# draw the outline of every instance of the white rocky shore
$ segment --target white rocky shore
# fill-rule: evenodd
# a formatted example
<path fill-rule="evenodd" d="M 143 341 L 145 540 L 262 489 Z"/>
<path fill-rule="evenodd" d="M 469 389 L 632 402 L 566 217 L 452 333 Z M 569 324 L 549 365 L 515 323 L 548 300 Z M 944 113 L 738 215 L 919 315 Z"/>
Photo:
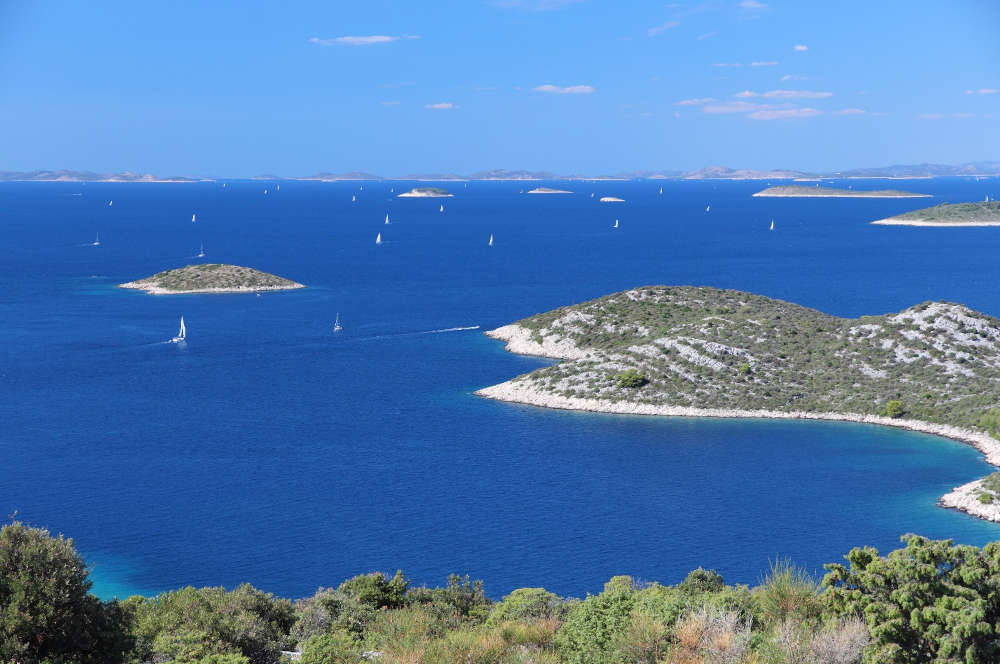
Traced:
<path fill-rule="evenodd" d="M 245 293 L 290 290 L 305 288 L 303 284 L 295 283 L 293 285 L 281 286 L 242 287 L 222 288 L 211 288 L 180 290 L 169 289 L 148 283 L 140 282 L 129 282 L 118 285 L 119 288 L 131 289 L 144 291 L 148 294 L 155 295 L 200 294 L 216 293 L 220 294 L 231 293 Z"/>
<path fill-rule="evenodd" d="M 922 219 L 906 219 L 888 218 L 871 222 L 872 225 L 908 226 L 931 227 L 991 227 L 1000 226 L 1000 221 L 977 221 L 955 222 L 945 222 Z"/>
<path fill-rule="evenodd" d="M 696 408 L 564 396 L 539 390 L 522 376 L 475 392 L 478 396 L 495 400 L 549 408 L 617 414 L 682 417 L 795 419 L 838 421 L 882 425 L 935 435 L 968 444 L 982 453 L 989 464 L 1000 467 L 1000 441 L 985 433 L 964 428 L 915 420 L 854 413 Z M 506 342 L 506 351 L 519 354 L 569 360 L 586 358 L 590 355 L 568 340 L 553 341 L 550 337 L 542 337 L 541 344 L 534 338 L 531 330 L 516 324 L 511 324 L 485 332 L 489 337 Z M 1000 523 L 1000 503 L 986 504 L 979 502 L 978 497 L 982 492 L 980 479 L 955 488 L 939 499 L 939 505 L 964 512 L 977 517 Z"/>

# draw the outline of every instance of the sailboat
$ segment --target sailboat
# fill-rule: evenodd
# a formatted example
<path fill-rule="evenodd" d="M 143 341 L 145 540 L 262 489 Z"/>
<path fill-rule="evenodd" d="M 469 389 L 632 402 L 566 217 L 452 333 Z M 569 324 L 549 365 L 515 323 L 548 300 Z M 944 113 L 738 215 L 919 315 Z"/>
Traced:
<path fill-rule="evenodd" d="M 594 198 L 594 193 L 591 193 L 590 196 L 592 198 Z"/>
<path fill-rule="evenodd" d="M 659 189 L 659 195 L 662 195 L 663 194 L 663 190 L 661 186 Z"/>
<path fill-rule="evenodd" d="M 491 234 L 489 239 L 488 246 L 492 247 L 494 244 L 494 238 L 493 234 Z"/>
<path fill-rule="evenodd" d="M 113 204 L 113 200 L 109 200 L 108 206 L 111 207 Z"/>
<path fill-rule="evenodd" d="M 199 253 L 195 256 L 199 258 L 205 257 L 206 253 L 205 255 L 203 244 L 203 242 L 200 247 Z"/>
<path fill-rule="evenodd" d="M 180 327 L 177 336 L 171 339 L 170 343 L 184 343 L 186 340 L 186 328 L 183 316 L 181 316 L 180 323 Z"/>
<path fill-rule="evenodd" d="M 196 221 L 196 214 L 192 214 L 191 221 L 193 223 L 197 222 Z"/>
<path fill-rule="evenodd" d="M 773 231 L 774 229 L 774 221 L 775 220 L 771 219 L 770 227 L 769 230 Z"/>
<path fill-rule="evenodd" d="M 264 195 L 267 195 L 269 193 L 267 188 L 266 190 L 265 188 L 264 193 Z"/>
<path fill-rule="evenodd" d="M 378 233 L 376 240 L 376 244 L 378 245 L 382 244 L 382 238 L 381 233 Z"/>
<path fill-rule="evenodd" d="M 363 185 L 359 187 L 359 191 L 363 191 Z"/>
<path fill-rule="evenodd" d="M 356 196 L 354 195 L 352 195 L 352 202 L 356 202 Z"/>
<path fill-rule="evenodd" d="M 339 321 L 339 311 L 336 315 L 334 324 L 333 328 L 333 332 L 338 332 L 342 331 L 342 327 Z"/>
<path fill-rule="evenodd" d="M 705 210 L 707 214 L 709 211 L 710 213 L 710 205 L 711 204 L 707 205 Z"/>
<path fill-rule="evenodd" d="M 95 239 L 95 241 L 91 243 L 91 246 L 100 246 L 99 233 L 97 233 Z"/>
<path fill-rule="evenodd" d="M 620 220 L 616 219 L 614 224 L 613 227 L 614 228 L 616 229 L 619 228 L 619 221 Z"/>
<path fill-rule="evenodd" d="M 387 212 L 386 214 L 384 223 L 387 225 L 390 223 L 389 216 L 389 215 Z"/>
<path fill-rule="evenodd" d="M 439 208 L 439 212 L 444 212 L 444 208 L 442 203 Z"/>
<path fill-rule="evenodd" d="M 276 191 L 280 191 L 280 184 L 278 185 L 276 185 Z"/>

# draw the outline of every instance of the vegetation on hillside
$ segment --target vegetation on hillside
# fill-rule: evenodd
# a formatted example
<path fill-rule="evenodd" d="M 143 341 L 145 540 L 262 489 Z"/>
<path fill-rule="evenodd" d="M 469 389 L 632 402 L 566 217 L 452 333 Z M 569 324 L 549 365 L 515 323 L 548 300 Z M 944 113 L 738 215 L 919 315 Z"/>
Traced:
<path fill-rule="evenodd" d="M 879 190 L 860 190 L 813 186 L 793 185 L 782 185 L 769 187 L 752 195 L 758 197 L 778 196 L 783 197 L 819 197 L 826 196 L 830 197 L 887 198 L 899 198 L 930 197 L 930 195 L 910 192 L 895 189 Z"/>
<path fill-rule="evenodd" d="M 870 547 L 854 549 L 819 582 L 785 561 L 775 562 L 759 586 L 729 585 L 713 570 L 695 569 L 680 584 L 639 583 L 627 575 L 611 578 L 600 593 L 580 600 L 561 598 L 543 588 L 520 588 L 495 603 L 486 597 L 481 582 L 453 575 L 443 588 L 413 587 L 401 572 L 363 574 L 294 602 L 242 585 L 230 591 L 220 588 L 184 588 L 152 597 L 103 602 L 88 593 L 87 569 L 70 541 L 15 521 L 0 530 L 0 663 L 127 664 L 146 662 L 189 664 L 274 664 L 288 658 L 282 651 L 298 651 L 304 664 L 379 662 L 387 664 L 604 664 L 857 664 L 988 663 L 1000 659 L 1000 542 L 978 548 L 907 535 L 904 547 L 883 556 Z"/>
<path fill-rule="evenodd" d="M 772 298 L 738 291 L 701 287 L 650 286 L 626 291 L 526 318 L 515 324 L 529 330 L 533 340 L 567 359 L 514 379 L 515 384 L 544 394 L 666 406 L 781 411 L 842 412 L 912 418 L 975 429 L 991 409 L 1000 407 L 1000 321 L 957 304 L 929 301 L 894 314 L 845 319 Z M 641 390 L 619 378 L 628 370 L 641 374 L 646 381 Z"/>
<path fill-rule="evenodd" d="M 926 221 L 942 223 L 996 222 L 1000 223 L 1000 201 L 983 201 L 970 203 L 944 204 L 903 213 L 890 218 L 892 220 L 903 220 Z"/>

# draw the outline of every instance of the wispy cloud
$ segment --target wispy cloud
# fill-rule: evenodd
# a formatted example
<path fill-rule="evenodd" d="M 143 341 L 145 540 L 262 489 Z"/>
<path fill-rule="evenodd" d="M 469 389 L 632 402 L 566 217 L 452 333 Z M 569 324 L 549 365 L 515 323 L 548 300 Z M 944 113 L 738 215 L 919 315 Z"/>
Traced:
<path fill-rule="evenodd" d="M 775 66 L 779 64 L 777 61 L 754 61 L 750 63 L 750 67 L 756 67 Z"/>
<path fill-rule="evenodd" d="M 680 22 L 676 20 L 671 20 L 657 26 L 647 29 L 647 35 L 651 37 L 655 36 L 680 25 Z"/>
<path fill-rule="evenodd" d="M 731 68 L 740 67 L 743 65 L 740 63 L 713 63 L 712 67 L 725 68 Z"/>
<path fill-rule="evenodd" d="M 739 101 L 733 102 L 725 102 L 718 104 L 711 104 L 703 106 L 702 111 L 709 114 L 722 114 L 745 113 L 756 111 L 762 108 L 760 105 L 752 103 Z"/>
<path fill-rule="evenodd" d="M 742 0 L 739 4 L 740 8 L 751 9 L 765 9 L 768 5 L 764 3 L 760 2 L 756 0 Z"/>
<path fill-rule="evenodd" d="M 440 102 L 438 103 L 425 104 L 425 108 L 429 109 L 438 110 L 449 110 L 457 107 L 453 103 L 449 102 Z"/>
<path fill-rule="evenodd" d="M 493 0 L 492 4 L 500 8 L 519 9 L 529 11 L 546 11 L 559 10 L 582 1 L 583 0 Z"/>
<path fill-rule="evenodd" d="M 794 51 L 800 52 L 804 52 L 809 50 L 807 45 L 799 44 L 798 44 L 793 47 Z"/>
<path fill-rule="evenodd" d="M 717 35 L 719 31 L 711 31 L 707 33 L 705 33 L 696 37 L 697 40 L 703 40 L 708 39 Z"/>
<path fill-rule="evenodd" d="M 758 93 L 748 90 L 744 90 L 744 91 L 736 93 L 732 96 L 739 98 L 750 98 L 759 96 Z"/>
<path fill-rule="evenodd" d="M 589 85 L 559 86 L 548 84 L 533 87 L 534 91 L 539 92 L 557 94 L 590 94 L 595 92 L 595 88 Z"/>
<path fill-rule="evenodd" d="M 404 35 L 400 36 L 378 35 L 369 35 L 365 36 L 343 36 L 334 38 L 324 39 L 316 37 L 311 37 L 308 42 L 323 46 L 332 46 L 336 44 L 355 46 L 361 46 L 393 42 L 402 39 L 419 39 L 419 35 Z"/>
<path fill-rule="evenodd" d="M 846 108 L 832 111 L 832 115 L 847 116 L 865 115 L 869 113 L 862 109 L 856 108 Z"/>
<path fill-rule="evenodd" d="M 969 112 L 960 112 L 958 113 L 927 113 L 919 114 L 917 117 L 921 119 L 931 120 L 948 119 L 965 119 L 974 117 L 974 114 Z"/>
<path fill-rule="evenodd" d="M 764 97 L 772 98 L 793 99 L 815 99 L 828 98 L 833 96 L 833 92 L 817 91 L 793 90 L 772 90 L 767 92 L 763 93 Z"/>
<path fill-rule="evenodd" d="M 709 98 L 695 98 L 687 99 L 675 102 L 674 105 L 679 106 L 696 106 L 711 103 L 717 100 L 714 98 Z"/>
<path fill-rule="evenodd" d="M 382 101 L 378 102 L 382 105 L 387 106 L 393 106 L 400 105 L 401 102 L 396 100 L 391 100 L 389 101 Z"/>
<path fill-rule="evenodd" d="M 982 88 L 978 89 L 974 89 L 966 90 L 964 94 L 976 94 L 985 95 L 996 94 L 1000 93 L 1000 90 L 992 88 Z"/>
<path fill-rule="evenodd" d="M 821 114 L 821 111 L 811 108 L 791 108 L 789 109 L 769 109 L 759 110 L 751 113 L 746 117 L 756 120 L 775 120 L 797 118 L 804 118 L 813 117 Z"/>
<path fill-rule="evenodd" d="M 804 75 L 792 74 L 787 74 L 782 76 L 780 80 L 781 82 L 792 81 L 801 81 L 808 80 L 808 77 Z"/>

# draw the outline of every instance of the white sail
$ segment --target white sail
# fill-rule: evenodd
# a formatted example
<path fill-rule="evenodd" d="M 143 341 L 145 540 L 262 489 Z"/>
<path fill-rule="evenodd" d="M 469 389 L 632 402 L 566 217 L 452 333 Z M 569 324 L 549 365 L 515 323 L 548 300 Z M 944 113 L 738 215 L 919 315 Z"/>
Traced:
<path fill-rule="evenodd" d="M 109 207 L 113 205 L 113 200 L 109 200 L 108 207 L 109 205 Z"/>
<path fill-rule="evenodd" d="M 773 231 L 774 229 L 774 220 L 772 219 L 770 224 L 770 228 L 769 229 Z"/>
<path fill-rule="evenodd" d="M 619 228 L 619 221 L 620 220 L 616 219 L 613 228 L 615 228 L 615 229 Z"/>
<path fill-rule="evenodd" d="M 268 189 L 265 189 L 263 193 L 265 194 L 263 195 L 267 195 L 269 193 Z"/>
<path fill-rule="evenodd" d="M 359 191 L 363 191 L 363 185 L 359 187 Z"/>
<path fill-rule="evenodd" d="M 186 328 L 183 316 L 181 316 L 180 323 L 180 327 L 178 333 L 175 337 L 171 339 L 171 343 L 183 343 L 186 339 Z"/>
<path fill-rule="evenodd" d="M 206 255 L 204 251 L 203 242 L 200 246 L 199 254 L 198 252 L 197 257 L 200 257 L 198 258 L 205 257 L 205 255 Z"/>
<path fill-rule="evenodd" d="M 705 210 L 706 212 L 710 212 L 710 205 L 711 204 L 707 205 Z"/>
<path fill-rule="evenodd" d="M 196 214 L 192 214 L 191 221 L 193 223 L 197 222 L 196 221 Z"/>
<path fill-rule="evenodd" d="M 384 223 L 387 225 L 390 223 L 389 216 L 389 215 L 387 212 L 386 214 Z"/>
<path fill-rule="evenodd" d="M 376 244 L 378 245 L 382 244 L 382 238 L 381 233 L 378 233 L 376 240 Z"/>
<path fill-rule="evenodd" d="M 339 321 L 339 311 L 336 315 L 334 324 L 333 329 L 334 332 L 339 332 L 343 329 Z"/>
<path fill-rule="evenodd" d="M 276 185 L 276 191 L 280 191 L 280 184 L 278 185 Z"/>
<path fill-rule="evenodd" d="M 352 202 L 356 202 L 356 196 L 354 195 L 352 195 Z"/>
<path fill-rule="evenodd" d="M 494 238 L 493 234 L 491 234 L 489 239 L 488 246 L 492 247 L 494 244 Z"/>
<path fill-rule="evenodd" d="M 95 237 L 95 241 L 92 244 L 92 246 L 100 246 L 100 244 L 99 233 L 97 233 Z"/>
<path fill-rule="evenodd" d="M 444 212 L 444 207 L 442 203 L 439 208 L 439 212 Z"/>
<path fill-rule="evenodd" d="M 591 193 L 590 196 L 592 198 L 594 198 L 594 193 Z"/>
<path fill-rule="evenodd" d="M 659 194 L 661 195 L 663 194 L 663 190 L 661 186 L 659 189 Z"/>

